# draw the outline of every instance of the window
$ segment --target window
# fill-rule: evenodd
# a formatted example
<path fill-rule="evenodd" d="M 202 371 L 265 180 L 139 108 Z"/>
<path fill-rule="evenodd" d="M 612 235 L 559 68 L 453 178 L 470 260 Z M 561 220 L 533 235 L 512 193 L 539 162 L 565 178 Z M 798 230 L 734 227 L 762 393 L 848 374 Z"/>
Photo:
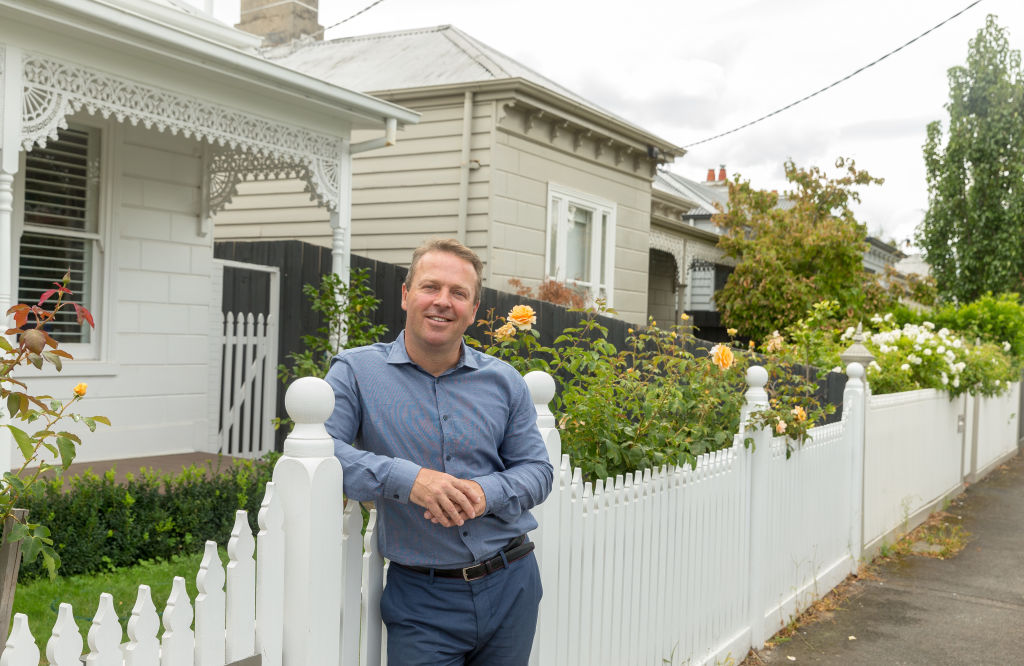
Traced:
<path fill-rule="evenodd" d="M 556 280 L 577 285 L 593 299 L 602 298 L 608 305 L 612 306 L 615 241 L 615 204 L 553 185 L 549 185 L 547 268 L 547 276 Z"/>
<path fill-rule="evenodd" d="M 100 268 L 100 132 L 98 127 L 73 126 L 59 131 L 57 140 L 48 141 L 45 148 L 37 148 L 25 153 L 20 207 L 24 213 L 20 239 L 18 271 L 18 302 L 34 304 L 42 293 L 69 271 L 72 300 L 91 310 L 96 309 Z M 78 325 L 73 307 L 61 310 L 47 331 L 61 343 L 76 345 L 79 353 L 94 345 L 95 332 L 88 326 Z"/>

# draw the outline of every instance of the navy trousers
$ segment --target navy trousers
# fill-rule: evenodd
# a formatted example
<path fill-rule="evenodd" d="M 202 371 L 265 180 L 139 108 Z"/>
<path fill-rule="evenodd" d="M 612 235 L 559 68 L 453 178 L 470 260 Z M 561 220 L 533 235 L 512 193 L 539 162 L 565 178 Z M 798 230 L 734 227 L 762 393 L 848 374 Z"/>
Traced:
<path fill-rule="evenodd" d="M 387 582 L 380 604 L 381 615 L 387 629 L 388 666 L 527 666 L 536 627 L 538 605 L 542 594 L 539 571 L 534 553 L 530 554 L 483 578 L 469 582 L 455 578 L 443 578 L 413 571 L 393 564 L 388 568 Z"/>

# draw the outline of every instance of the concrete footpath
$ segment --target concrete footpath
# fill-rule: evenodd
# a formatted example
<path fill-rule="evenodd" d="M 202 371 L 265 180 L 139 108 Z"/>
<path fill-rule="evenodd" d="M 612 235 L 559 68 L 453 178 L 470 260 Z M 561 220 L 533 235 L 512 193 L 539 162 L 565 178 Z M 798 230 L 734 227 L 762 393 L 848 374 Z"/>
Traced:
<path fill-rule="evenodd" d="M 961 553 L 946 560 L 910 555 L 874 567 L 878 580 L 860 579 L 853 583 L 850 596 L 830 617 L 800 629 L 790 640 L 748 659 L 751 664 L 860 664 L 899 665 L 1024 664 L 1024 456 L 1019 455 L 967 490 L 947 511 L 962 518 L 962 528 L 972 535 Z"/>

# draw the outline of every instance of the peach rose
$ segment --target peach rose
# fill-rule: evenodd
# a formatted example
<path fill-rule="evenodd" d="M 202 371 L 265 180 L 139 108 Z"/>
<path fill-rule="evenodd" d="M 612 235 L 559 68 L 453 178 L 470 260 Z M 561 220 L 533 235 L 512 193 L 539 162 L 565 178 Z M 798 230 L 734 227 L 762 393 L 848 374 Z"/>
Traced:
<path fill-rule="evenodd" d="M 521 330 L 530 330 L 531 326 L 536 323 L 536 314 L 532 307 L 528 305 L 515 305 L 507 316 L 507 320 Z"/>
<path fill-rule="evenodd" d="M 76 396 L 81 397 L 85 397 L 87 390 L 87 383 L 79 383 L 73 388 L 73 392 Z"/>
<path fill-rule="evenodd" d="M 735 359 L 732 351 L 726 345 L 718 344 L 711 349 L 711 357 L 713 362 L 723 371 L 729 369 L 733 364 Z"/>
<path fill-rule="evenodd" d="M 495 339 L 500 342 L 512 339 L 516 333 L 516 327 L 511 323 L 506 323 L 495 331 Z"/>

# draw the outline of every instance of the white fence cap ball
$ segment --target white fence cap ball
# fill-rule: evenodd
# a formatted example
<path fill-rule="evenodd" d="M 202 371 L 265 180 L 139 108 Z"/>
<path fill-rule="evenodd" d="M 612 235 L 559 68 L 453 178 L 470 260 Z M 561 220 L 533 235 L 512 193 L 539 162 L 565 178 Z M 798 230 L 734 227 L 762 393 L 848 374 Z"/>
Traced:
<path fill-rule="evenodd" d="M 314 377 L 304 377 L 296 380 L 288 387 L 285 398 L 285 406 L 289 416 L 296 424 L 309 424 L 324 423 L 330 416 L 333 411 L 335 402 L 333 390 L 324 380 Z"/>
<path fill-rule="evenodd" d="M 530 392 L 532 399 L 535 404 L 549 404 L 555 395 L 556 388 L 554 380 L 551 375 L 543 371 L 535 370 L 526 374 L 524 377 Z"/>
<path fill-rule="evenodd" d="M 847 365 L 847 377 L 864 380 L 865 372 L 863 365 L 858 362 L 852 362 Z"/>
<path fill-rule="evenodd" d="M 746 376 L 746 381 L 749 387 L 761 387 L 765 386 L 768 380 L 768 372 L 763 366 L 753 365 L 747 369 Z"/>

